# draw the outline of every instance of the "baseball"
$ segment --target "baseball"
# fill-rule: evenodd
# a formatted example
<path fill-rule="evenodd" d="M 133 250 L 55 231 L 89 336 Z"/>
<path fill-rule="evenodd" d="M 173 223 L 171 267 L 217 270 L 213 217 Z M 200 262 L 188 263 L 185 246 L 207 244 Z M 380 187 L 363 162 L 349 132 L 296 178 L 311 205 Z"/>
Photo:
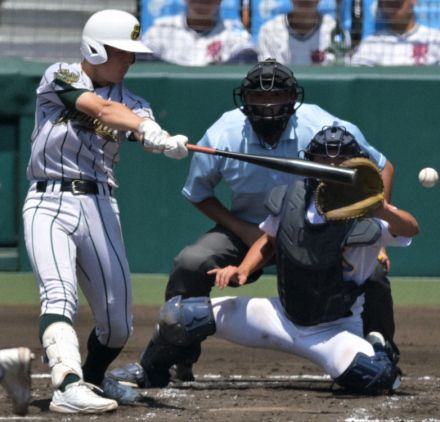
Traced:
<path fill-rule="evenodd" d="M 421 170 L 420 171 L 418 177 L 420 182 L 422 186 L 428 188 L 433 187 L 437 184 L 439 176 L 438 177 L 438 172 L 433 168 L 428 167 Z"/>

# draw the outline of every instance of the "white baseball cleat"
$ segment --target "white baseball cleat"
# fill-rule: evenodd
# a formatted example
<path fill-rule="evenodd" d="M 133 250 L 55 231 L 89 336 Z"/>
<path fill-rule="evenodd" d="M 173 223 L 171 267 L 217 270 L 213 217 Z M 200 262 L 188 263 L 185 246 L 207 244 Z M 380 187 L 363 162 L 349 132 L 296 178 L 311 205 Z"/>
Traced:
<path fill-rule="evenodd" d="M 368 334 L 365 338 L 365 340 L 369 342 L 372 345 L 379 344 L 384 347 L 386 343 L 384 338 L 382 334 L 381 333 L 376 331 L 373 331 L 369 333 Z"/>
<path fill-rule="evenodd" d="M 114 410 L 119 406 L 115 400 L 102 397 L 95 393 L 93 390 L 97 390 L 97 387 L 91 384 L 86 383 L 82 381 L 79 381 L 74 383 L 67 385 L 64 392 L 60 390 L 56 390 L 53 395 L 50 405 L 50 410 L 61 413 L 101 413 Z"/>
<path fill-rule="evenodd" d="M 26 415 L 28 411 L 28 407 L 31 396 L 31 362 L 34 356 L 29 348 L 22 347 L 0 350 L 0 381 L 9 396 L 12 400 L 14 414 L 22 415 Z"/>

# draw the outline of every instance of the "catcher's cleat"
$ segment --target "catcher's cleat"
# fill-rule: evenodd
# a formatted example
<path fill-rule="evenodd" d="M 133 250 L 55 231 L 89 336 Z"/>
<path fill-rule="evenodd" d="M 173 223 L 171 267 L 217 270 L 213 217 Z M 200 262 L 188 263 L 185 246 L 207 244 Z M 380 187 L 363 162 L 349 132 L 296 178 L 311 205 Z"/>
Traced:
<path fill-rule="evenodd" d="M 114 400 L 121 405 L 132 405 L 143 401 L 143 396 L 134 390 L 130 387 L 126 385 L 121 384 L 117 381 L 109 377 L 105 377 L 100 387 L 101 387 L 103 396 Z"/>
<path fill-rule="evenodd" d="M 0 381 L 12 401 L 14 413 L 18 415 L 26 415 L 28 411 L 28 407 L 31 396 L 31 362 L 34 356 L 28 348 L 22 347 L 17 348 L 5 349 L 0 351 Z"/>
<path fill-rule="evenodd" d="M 365 340 L 369 342 L 373 347 L 374 349 L 374 346 L 379 345 L 385 348 L 386 342 L 385 344 L 385 340 L 383 336 L 380 332 L 374 331 L 371 332 L 366 335 Z"/>
<path fill-rule="evenodd" d="M 400 368 L 396 365 L 398 361 L 400 356 L 396 354 L 392 346 L 389 342 L 385 340 L 383 335 L 379 332 L 373 331 L 369 333 L 365 338 L 373 347 L 376 353 L 379 352 L 384 352 L 388 356 L 395 367 L 396 372 L 396 376 L 392 386 L 390 389 L 390 392 L 394 392 L 400 387 L 401 383 L 402 372 Z"/>
<path fill-rule="evenodd" d="M 386 353 L 392 362 L 395 365 L 399 362 L 400 354 L 396 353 L 395 349 L 391 343 L 385 339 L 381 333 L 376 331 L 371 331 L 373 332 L 368 333 L 365 338 L 373 347 L 376 352 L 381 351 Z"/>
<path fill-rule="evenodd" d="M 190 364 L 175 364 L 170 368 L 171 380 L 171 381 L 178 382 L 191 382 L 195 380 L 195 378 L 192 369 L 192 365 Z"/>
<path fill-rule="evenodd" d="M 117 368 L 110 371 L 106 374 L 109 378 L 119 382 L 121 384 L 127 385 L 131 387 L 144 387 L 144 371 L 142 367 L 139 363 L 130 363 L 123 367 Z"/>
<path fill-rule="evenodd" d="M 118 407 L 117 401 L 108 398 L 102 397 L 92 390 L 100 390 L 95 386 L 81 381 L 80 381 L 67 385 L 64 392 L 60 390 L 56 390 L 53 395 L 49 410 L 60 413 L 102 413 L 114 410 Z"/>

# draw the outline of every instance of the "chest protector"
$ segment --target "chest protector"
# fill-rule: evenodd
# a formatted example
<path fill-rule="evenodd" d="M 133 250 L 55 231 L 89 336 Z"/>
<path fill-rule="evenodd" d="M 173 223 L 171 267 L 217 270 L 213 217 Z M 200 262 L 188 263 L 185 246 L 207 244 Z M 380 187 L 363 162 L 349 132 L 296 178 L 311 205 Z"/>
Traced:
<path fill-rule="evenodd" d="M 363 291 L 363 287 L 358 285 L 353 281 L 343 281 L 342 254 L 345 247 L 372 244 L 380 237 L 381 229 L 378 223 L 372 219 L 352 220 L 326 222 L 322 224 L 311 224 L 305 219 L 307 209 L 313 190 L 303 181 L 299 181 L 289 188 L 285 185 L 274 188 L 266 199 L 266 206 L 272 214 L 280 216 L 280 224 L 276 239 L 276 247 L 278 290 L 279 298 L 286 313 L 290 320 L 299 325 L 308 326 L 331 321 L 351 315 L 350 309 L 356 299 Z"/>

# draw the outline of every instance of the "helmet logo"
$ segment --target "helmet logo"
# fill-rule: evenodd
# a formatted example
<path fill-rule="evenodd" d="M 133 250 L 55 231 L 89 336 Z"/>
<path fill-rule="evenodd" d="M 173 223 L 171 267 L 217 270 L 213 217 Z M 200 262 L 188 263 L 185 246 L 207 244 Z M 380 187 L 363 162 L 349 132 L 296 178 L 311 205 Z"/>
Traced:
<path fill-rule="evenodd" d="M 131 34 L 131 39 L 134 40 L 138 40 L 140 35 L 140 25 L 138 24 L 136 24 Z"/>
<path fill-rule="evenodd" d="M 72 72 L 67 69 L 61 69 L 53 75 L 56 77 L 54 78 L 61 81 L 69 85 L 78 81 L 79 79 L 79 73 L 75 72 Z"/>

